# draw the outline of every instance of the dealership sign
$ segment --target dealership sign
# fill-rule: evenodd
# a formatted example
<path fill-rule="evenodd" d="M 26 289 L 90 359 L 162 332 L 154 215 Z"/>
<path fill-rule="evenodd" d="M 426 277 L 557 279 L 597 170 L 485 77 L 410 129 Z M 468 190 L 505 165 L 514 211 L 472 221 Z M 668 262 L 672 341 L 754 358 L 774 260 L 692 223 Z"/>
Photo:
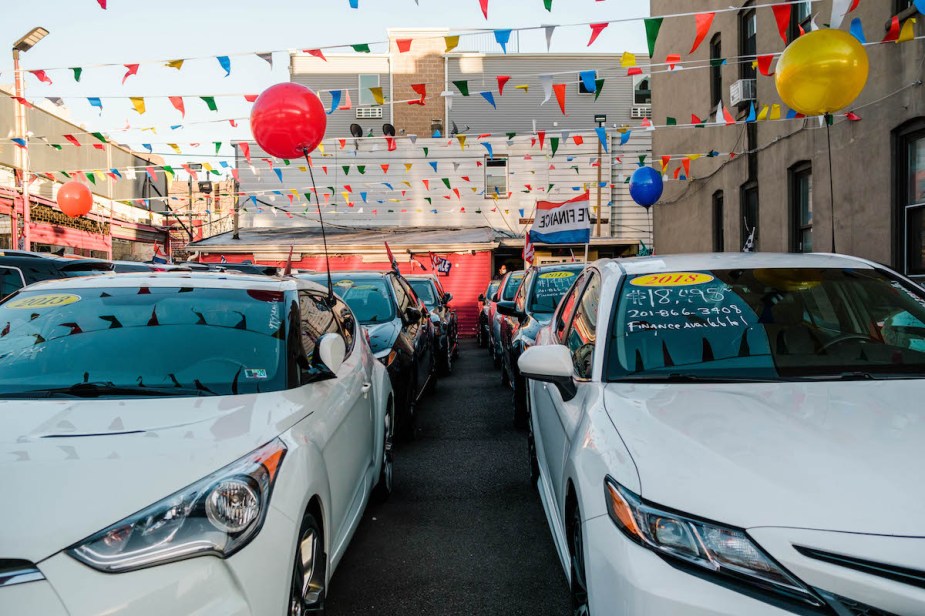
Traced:
<path fill-rule="evenodd" d="M 530 239 L 531 243 L 556 244 L 585 244 L 590 241 L 591 223 L 589 212 L 590 195 L 588 191 L 583 194 L 571 200 L 559 203 L 546 201 L 538 201 L 534 223 L 530 231 Z"/>

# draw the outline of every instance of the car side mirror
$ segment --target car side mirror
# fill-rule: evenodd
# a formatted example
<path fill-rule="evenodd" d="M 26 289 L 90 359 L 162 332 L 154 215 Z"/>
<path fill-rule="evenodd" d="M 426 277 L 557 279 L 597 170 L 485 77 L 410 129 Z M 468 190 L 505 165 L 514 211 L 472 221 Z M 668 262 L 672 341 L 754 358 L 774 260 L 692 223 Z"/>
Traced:
<path fill-rule="evenodd" d="M 325 369 L 332 374 L 336 374 L 344 362 L 346 354 L 346 347 L 344 339 L 338 334 L 331 333 L 321 336 L 316 344 L 316 354 L 318 359 Z"/>
<path fill-rule="evenodd" d="M 497 303 L 497 309 L 498 313 L 504 316 L 512 317 L 518 319 L 518 321 L 523 322 L 526 318 L 526 313 L 517 309 L 514 301 L 501 301 Z"/>
<path fill-rule="evenodd" d="M 551 345 L 535 346 L 526 350 L 518 359 L 518 366 L 522 374 L 526 378 L 553 384 L 557 387 L 564 401 L 569 401 L 577 395 L 577 389 L 573 377 L 574 370 L 570 351 L 567 347 L 556 344 Z"/>
<path fill-rule="evenodd" d="M 414 324 L 419 323 L 423 315 L 422 311 L 418 308 L 410 306 L 405 310 L 405 317 L 406 321 L 410 324 Z"/>
<path fill-rule="evenodd" d="M 453 297 L 452 294 L 447 292 L 444 296 L 443 301 L 444 299 L 444 304 L 449 304 Z"/>

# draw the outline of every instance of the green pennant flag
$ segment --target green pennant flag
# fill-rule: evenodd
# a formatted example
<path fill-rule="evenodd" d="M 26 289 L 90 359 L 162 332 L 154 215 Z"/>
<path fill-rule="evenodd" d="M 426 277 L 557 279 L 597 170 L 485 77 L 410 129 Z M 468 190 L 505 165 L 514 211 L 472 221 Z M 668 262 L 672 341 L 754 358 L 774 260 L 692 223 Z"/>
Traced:
<path fill-rule="evenodd" d="M 429 148 L 427 147 L 423 147 L 423 149 L 425 157 L 428 157 L 429 155 Z"/>
<path fill-rule="evenodd" d="M 59 144 L 49 144 L 51 147 L 57 150 L 61 150 L 64 148 Z"/>
<path fill-rule="evenodd" d="M 464 80 L 459 81 L 452 81 L 453 85 L 457 87 L 457 88 L 464 97 L 468 97 L 470 95 L 469 92 L 468 81 Z"/>
<path fill-rule="evenodd" d="M 176 175 L 174 170 L 171 166 L 167 165 L 164 165 L 161 167 L 164 172 L 170 174 L 171 176 L 175 176 Z"/>
<path fill-rule="evenodd" d="M 304 195 L 307 201 L 310 203 L 312 198 L 311 193 L 304 193 Z"/>
<path fill-rule="evenodd" d="M 721 66 L 726 63 L 726 59 L 724 58 L 711 58 L 710 61 L 710 66 L 712 67 L 716 67 Z"/>
<path fill-rule="evenodd" d="M 370 49 L 369 44 L 356 44 L 351 46 L 355 52 L 360 53 L 371 53 Z"/>
<path fill-rule="evenodd" d="M 659 17 L 657 18 L 649 18 L 644 20 L 647 38 L 648 49 L 650 58 L 654 56 L 655 45 L 663 19 L 664 18 Z"/>
<path fill-rule="evenodd" d="M 215 148 L 215 153 L 218 154 L 221 147 L 221 142 L 214 142 Z"/>
<path fill-rule="evenodd" d="M 638 157 L 639 163 L 641 166 L 646 164 L 645 163 L 645 162 L 647 155 L 643 154 Z"/>
<path fill-rule="evenodd" d="M 666 120 L 666 125 L 669 126 L 676 126 L 677 124 L 677 119 L 669 116 Z"/>
<path fill-rule="evenodd" d="M 580 171 L 578 166 L 576 165 L 574 165 L 569 168 L 575 170 L 576 174 L 579 175 L 580 175 Z"/>
<path fill-rule="evenodd" d="M 290 166 L 290 160 L 288 159 L 283 159 L 283 162 L 285 166 Z"/>
<path fill-rule="evenodd" d="M 551 148 L 553 157 L 555 156 L 559 146 L 560 138 L 556 137 L 551 137 L 550 140 Z"/>
<path fill-rule="evenodd" d="M 80 81 L 83 69 L 80 67 L 75 67 L 71 69 L 73 72 L 75 81 L 78 82 Z"/>
<path fill-rule="evenodd" d="M 360 174 L 365 174 L 366 166 L 364 165 L 358 165 L 357 168 Z"/>
<path fill-rule="evenodd" d="M 95 185 L 96 181 L 95 176 L 93 172 L 86 172 L 85 174 L 88 179 L 91 183 Z"/>
<path fill-rule="evenodd" d="M 428 197 L 425 197 L 425 199 L 428 203 L 428 204 L 432 205 L 432 198 Z"/>
<path fill-rule="evenodd" d="M 447 189 L 451 189 L 451 187 L 450 180 L 447 178 L 442 178 L 442 182 L 443 182 Z"/>
<path fill-rule="evenodd" d="M 105 137 L 99 132 L 93 132 L 92 135 L 93 136 L 103 143 L 107 143 L 107 141 Z"/>
<path fill-rule="evenodd" d="M 630 177 L 626 177 L 623 183 L 625 184 L 629 184 L 631 180 L 631 178 Z"/>
<path fill-rule="evenodd" d="M 60 171 L 59 173 L 65 177 L 70 179 L 71 177 L 71 175 L 65 171 Z"/>
<path fill-rule="evenodd" d="M 342 167 L 345 175 L 349 175 L 350 166 L 349 165 L 345 165 Z"/>
<path fill-rule="evenodd" d="M 552 0 L 544 0 L 544 7 L 545 7 L 547 11 L 551 12 L 552 4 Z"/>
<path fill-rule="evenodd" d="M 547 194 L 548 196 L 554 186 L 554 184 L 550 183 L 548 186 L 547 190 Z"/>
<path fill-rule="evenodd" d="M 595 80 L 596 87 L 594 100 L 597 101 L 601 94 L 605 81 L 606 80 L 602 78 Z"/>
<path fill-rule="evenodd" d="M 217 176 L 221 176 L 221 172 L 215 169 L 211 169 L 213 170 L 210 170 L 210 173 Z"/>
<path fill-rule="evenodd" d="M 215 97 L 209 96 L 203 96 L 199 98 L 201 98 L 207 105 L 210 111 L 217 111 L 217 106 L 215 101 Z"/>
<path fill-rule="evenodd" d="M 509 140 L 514 138 L 516 136 L 516 132 L 508 132 L 510 133 L 506 133 L 506 135 Z"/>

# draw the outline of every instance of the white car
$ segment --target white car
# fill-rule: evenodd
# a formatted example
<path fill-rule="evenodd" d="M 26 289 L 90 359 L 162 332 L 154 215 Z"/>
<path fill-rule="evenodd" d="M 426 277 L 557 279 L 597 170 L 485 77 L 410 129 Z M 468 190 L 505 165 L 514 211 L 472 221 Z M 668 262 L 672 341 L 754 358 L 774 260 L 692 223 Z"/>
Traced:
<path fill-rule="evenodd" d="M 370 496 L 387 497 L 392 487 L 391 441 L 394 409 L 389 379 L 347 306 L 322 287 L 304 280 L 245 275 L 165 273 L 67 279 L 33 285 L 0 303 L 0 468 L 4 497 L 0 512 L 0 614 L 22 616 L 124 614 L 281 615 L 323 610 L 326 587 L 353 534 Z"/>
<path fill-rule="evenodd" d="M 528 379 L 539 493 L 571 590 L 576 614 L 652 616 L 681 615 L 769 616 L 778 614 L 925 615 L 925 409 L 925 290 L 875 263 L 834 255 L 725 254 L 603 260 L 588 267 L 562 301 L 551 324 L 519 359 L 519 368 Z"/>

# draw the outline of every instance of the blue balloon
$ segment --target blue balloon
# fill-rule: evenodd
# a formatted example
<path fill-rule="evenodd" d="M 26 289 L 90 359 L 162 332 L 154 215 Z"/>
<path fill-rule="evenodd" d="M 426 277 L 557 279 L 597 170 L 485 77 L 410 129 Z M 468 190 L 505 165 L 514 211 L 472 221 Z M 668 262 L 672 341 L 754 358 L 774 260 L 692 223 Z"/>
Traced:
<path fill-rule="evenodd" d="M 635 171 L 631 177 L 629 186 L 630 194 L 635 202 L 645 208 L 649 208 L 657 202 L 663 193 L 663 183 L 662 176 L 651 167 L 646 166 L 642 166 Z"/>

